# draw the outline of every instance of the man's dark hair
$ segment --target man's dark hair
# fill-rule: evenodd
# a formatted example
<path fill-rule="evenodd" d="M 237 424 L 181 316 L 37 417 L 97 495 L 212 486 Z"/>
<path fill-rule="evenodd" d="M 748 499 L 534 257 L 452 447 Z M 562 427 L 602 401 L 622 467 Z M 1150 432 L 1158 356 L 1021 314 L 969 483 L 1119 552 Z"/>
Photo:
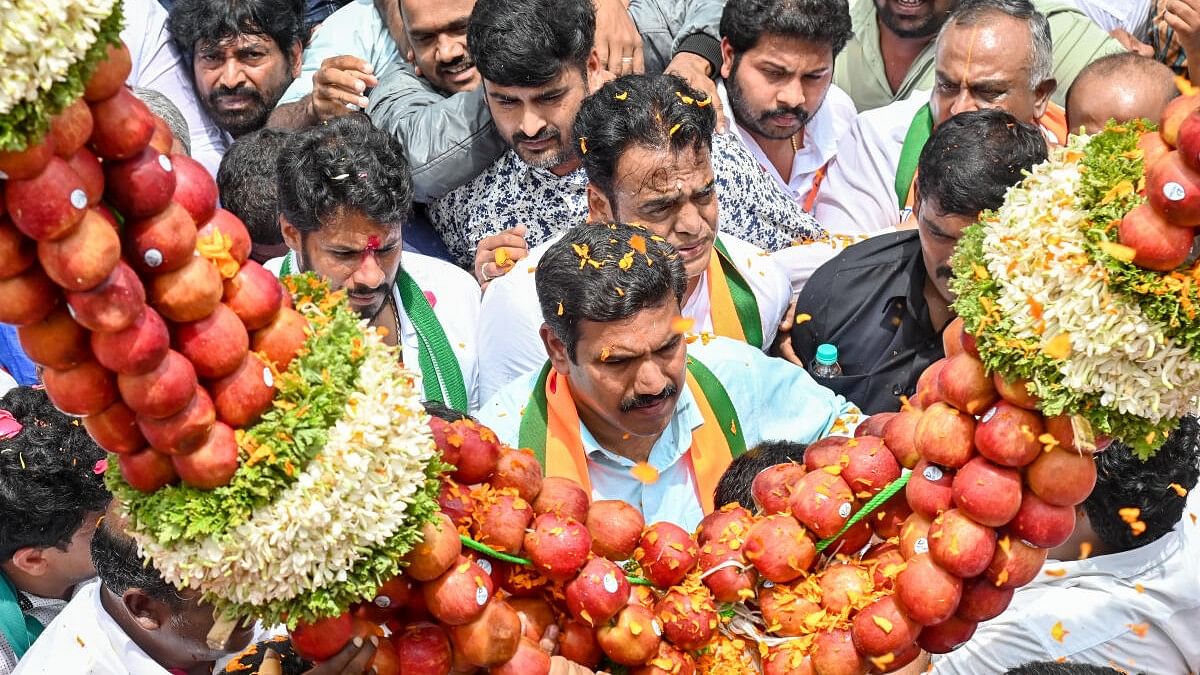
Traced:
<path fill-rule="evenodd" d="M 264 245 L 277 245 L 283 242 L 278 220 L 279 206 L 277 184 L 278 161 L 291 132 L 285 129 L 263 128 L 240 137 L 231 145 L 222 158 L 216 177 L 222 207 L 239 217 L 246 226 L 254 243 Z"/>
<path fill-rule="evenodd" d="M 583 150 L 582 162 L 590 181 L 603 191 L 615 207 L 616 199 L 613 188 L 618 160 L 627 149 L 637 147 L 658 150 L 668 148 L 674 153 L 692 150 L 699 152 L 710 148 L 715 125 L 714 105 L 719 105 L 674 75 L 630 75 L 613 80 L 584 100 L 575 121 L 573 132 L 576 144 Z"/>
<path fill-rule="evenodd" d="M 719 480 L 714 495 L 714 507 L 718 509 L 727 504 L 735 502 L 752 511 L 755 510 L 751 489 L 754 478 L 762 471 L 776 465 L 791 462 L 803 463 L 807 445 L 786 441 L 768 441 L 763 442 L 734 459 L 726 469 Z"/>
<path fill-rule="evenodd" d="M 177 0 L 170 10 L 167 25 L 173 41 L 182 54 L 192 55 L 199 43 L 216 43 L 243 35 L 263 35 L 274 41 L 283 54 L 287 64 L 291 67 L 291 50 L 294 43 L 304 43 L 306 35 L 303 22 L 302 5 L 292 0 Z"/>
<path fill-rule="evenodd" d="M 572 361 L 576 361 L 580 321 L 608 322 L 625 319 L 644 309 L 658 306 L 672 298 L 681 305 L 686 287 L 686 273 L 676 250 L 670 244 L 641 227 L 615 223 L 611 224 L 584 224 L 572 228 L 546 250 L 537 267 L 535 282 L 543 318 L 558 339 L 563 342 Z M 621 260 L 631 253 L 631 264 L 622 265 Z"/>
<path fill-rule="evenodd" d="M 442 402 L 434 400 L 427 400 L 422 402 L 422 406 L 427 414 L 447 422 L 453 422 L 463 420 L 478 421 L 472 417 L 447 405 Z"/>
<path fill-rule="evenodd" d="M 137 546 L 134 540 L 105 521 L 96 530 L 91 543 L 91 557 L 98 576 L 108 590 L 118 596 L 130 589 L 140 589 L 148 595 L 173 607 L 179 606 L 184 602 L 174 587 L 169 584 L 153 566 L 138 555 Z"/>
<path fill-rule="evenodd" d="M 1195 488 L 1200 472 L 1200 450 L 1196 444 L 1200 428 L 1195 417 L 1184 417 L 1154 456 L 1145 461 L 1141 460 L 1123 443 L 1115 442 L 1106 450 L 1095 455 L 1097 474 L 1096 486 L 1083 505 L 1091 526 L 1105 546 L 1115 551 L 1127 551 L 1150 544 L 1170 532 L 1181 519 L 1187 500 L 1176 493 L 1173 484 L 1190 491 Z M 1119 513 L 1124 508 L 1140 508 L 1139 519 L 1147 525 L 1145 531 L 1137 535 Z"/>
<path fill-rule="evenodd" d="M 7 411 L 23 428 L 14 436 L 0 441 L 0 561 L 9 561 L 17 550 L 28 547 L 65 549 L 88 515 L 104 511 L 111 498 L 101 475 L 96 473 L 96 464 L 105 457 L 105 453 L 88 435 L 78 421 L 58 411 L 49 400 L 44 390 L 25 386 L 12 389 L 0 399 L 0 409 Z"/>
<path fill-rule="evenodd" d="M 981 211 L 1000 208 L 1008 189 L 1021 181 L 1024 172 L 1047 159 L 1046 141 L 1040 131 L 1031 125 L 1022 123 L 1005 111 L 990 109 L 962 113 L 951 117 L 936 128 L 921 152 L 917 177 L 917 195 L 923 204 L 933 205 L 941 214 L 975 217 Z"/>
<path fill-rule="evenodd" d="M 467 34 L 468 50 L 481 76 L 486 80 L 501 86 L 526 87 L 542 86 L 558 77 L 564 68 L 573 67 L 584 73 L 594 44 L 595 14 L 591 0 L 477 0 L 470 17 Z"/>
<path fill-rule="evenodd" d="M 1112 668 L 1087 664 L 1070 662 L 1032 662 L 1007 670 L 1005 675 L 1117 675 L 1126 671 L 1119 671 Z"/>
<path fill-rule="evenodd" d="M 372 221 L 384 225 L 401 225 L 409 215 L 412 203 L 412 186 L 409 168 L 402 146 L 394 136 L 373 127 L 365 115 L 350 114 L 292 134 L 279 156 L 277 174 L 279 211 L 303 234 L 319 230 L 324 220 L 343 209 L 360 212 Z"/>
<path fill-rule="evenodd" d="M 725 5 L 720 25 L 720 34 L 729 40 L 736 58 L 756 46 L 764 35 L 785 37 L 830 46 L 835 57 L 853 35 L 847 0 L 729 0 Z"/>

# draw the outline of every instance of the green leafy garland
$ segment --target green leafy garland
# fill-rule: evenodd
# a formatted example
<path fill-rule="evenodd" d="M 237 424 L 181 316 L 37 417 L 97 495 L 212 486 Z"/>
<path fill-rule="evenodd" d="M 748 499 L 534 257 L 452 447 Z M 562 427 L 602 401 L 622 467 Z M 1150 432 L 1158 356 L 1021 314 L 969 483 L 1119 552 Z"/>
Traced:
<path fill-rule="evenodd" d="M 51 118 L 81 97 L 88 81 L 96 69 L 98 63 L 106 57 L 109 45 L 120 45 L 120 34 L 124 21 L 122 4 L 118 1 L 114 5 L 112 13 L 101 22 L 95 43 L 90 47 L 83 58 L 70 66 L 64 79 L 56 82 L 38 99 L 18 103 L 8 112 L 0 116 L 0 151 L 21 151 L 41 140 L 48 131 Z"/>
<path fill-rule="evenodd" d="M 298 308 L 316 328 L 286 372 L 278 377 L 274 408 L 240 438 L 240 466 L 230 484 L 207 492 L 183 485 L 167 486 L 149 494 L 134 489 L 121 477 L 118 462 L 112 462 L 105 476 L 110 490 L 128 508 L 138 529 L 166 546 L 182 540 L 193 541 L 228 531 L 246 520 L 255 509 L 271 501 L 280 492 L 292 484 L 316 454 L 325 446 L 329 430 L 343 416 L 348 398 L 355 390 L 362 361 L 360 318 L 314 275 L 310 273 L 287 278 Z M 255 449 L 253 462 L 247 448 Z"/>

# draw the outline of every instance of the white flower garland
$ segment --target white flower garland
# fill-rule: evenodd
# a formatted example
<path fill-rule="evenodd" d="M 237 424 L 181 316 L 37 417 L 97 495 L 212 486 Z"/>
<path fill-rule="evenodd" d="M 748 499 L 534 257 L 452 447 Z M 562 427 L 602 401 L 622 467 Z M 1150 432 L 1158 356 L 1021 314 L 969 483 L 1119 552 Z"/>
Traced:
<path fill-rule="evenodd" d="M 65 78 L 71 66 L 82 59 L 96 41 L 101 22 L 112 13 L 116 0 L 0 0 L 0 17 L 4 21 L 0 33 L 0 115 L 6 114 L 19 103 L 37 100 L 57 82 Z"/>
<path fill-rule="evenodd" d="M 408 374 L 397 367 L 396 355 L 373 330 L 363 333 L 367 356 L 360 367 L 358 389 L 349 399 L 345 416 L 330 430 L 326 447 L 276 500 L 255 512 L 249 520 L 222 535 L 167 548 L 145 535 L 133 533 L 142 551 L 170 583 L 201 589 L 231 603 L 258 605 L 290 599 L 346 580 L 346 574 L 369 549 L 383 544 L 406 525 L 408 503 L 425 482 L 425 468 L 435 453 L 419 394 Z"/>
<path fill-rule="evenodd" d="M 1103 265 L 1088 258 L 1083 224 L 1086 216 L 1074 193 L 1082 178 L 1077 163 L 1066 158 L 1083 154 L 1089 136 L 1075 136 L 1067 148 L 1059 148 L 1020 185 L 1010 190 L 994 222 L 988 222 L 982 248 L 989 276 L 999 281 L 998 312 L 1012 322 L 1014 337 L 1039 343 L 1044 351 L 1057 336 L 1067 335 L 1071 354 L 1057 362 L 1067 389 L 1099 395 L 1102 406 L 1157 422 L 1195 412 L 1200 383 L 1200 363 L 1189 356 L 1187 348 L 1166 337 L 1161 327 L 1146 318 L 1139 307 L 1106 287 Z M 1044 308 L 1040 319 L 1032 308 Z"/>

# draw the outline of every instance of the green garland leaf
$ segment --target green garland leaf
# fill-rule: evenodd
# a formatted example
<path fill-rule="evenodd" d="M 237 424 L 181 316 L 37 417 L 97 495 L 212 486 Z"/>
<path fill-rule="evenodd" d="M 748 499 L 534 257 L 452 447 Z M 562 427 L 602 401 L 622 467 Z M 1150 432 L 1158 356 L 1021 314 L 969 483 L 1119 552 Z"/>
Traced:
<path fill-rule="evenodd" d="M 183 485 L 167 486 L 149 494 L 134 489 L 121 476 L 118 462 L 113 461 L 105 475 L 110 490 L 127 507 L 139 532 L 145 532 L 164 545 L 222 534 L 246 521 L 255 509 L 267 503 L 293 483 L 316 454 L 325 446 L 329 430 L 344 415 L 346 403 L 358 384 L 358 369 L 364 358 L 361 342 L 360 318 L 342 299 L 342 294 L 332 294 L 316 276 L 310 273 L 286 278 L 292 286 L 297 307 L 316 329 L 285 373 L 276 378 L 277 390 L 273 408 L 241 437 L 240 467 L 229 484 L 207 492 Z M 259 459 L 250 464 L 247 448 L 258 448 Z"/>
<path fill-rule="evenodd" d="M 51 118 L 81 97 L 88 81 L 101 61 L 106 57 L 108 46 L 120 44 L 120 33 L 124 23 L 122 3 L 118 0 L 114 5 L 113 12 L 100 23 L 96 41 L 88 50 L 82 59 L 71 65 L 63 79 L 54 83 L 39 99 L 18 103 L 8 112 L 0 116 L 0 151 L 20 151 L 40 141 L 48 131 Z"/>

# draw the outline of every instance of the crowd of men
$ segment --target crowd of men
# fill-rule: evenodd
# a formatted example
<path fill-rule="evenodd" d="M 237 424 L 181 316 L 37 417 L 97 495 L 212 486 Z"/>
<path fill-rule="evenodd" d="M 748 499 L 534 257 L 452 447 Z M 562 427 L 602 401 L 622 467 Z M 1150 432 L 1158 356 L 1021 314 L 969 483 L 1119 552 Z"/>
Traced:
<path fill-rule="evenodd" d="M 511 446 L 550 445 L 546 471 L 579 479 L 597 499 L 625 499 L 652 520 L 694 528 L 704 514 L 732 500 L 750 506 L 749 481 L 767 465 L 803 459 L 805 445 L 851 426 L 858 415 L 898 410 L 924 368 L 944 355 L 941 334 L 954 315 L 949 262 L 959 235 L 1070 134 L 1143 117 L 1156 120 L 1178 92 L 1176 75 L 1200 76 L 1200 0 L 208 0 L 123 0 L 133 88 L 171 125 L 179 147 L 205 165 L 217 179 L 222 206 L 243 219 L 253 239 L 252 257 L 277 274 L 312 271 L 347 292 L 350 305 L 394 344 L 436 411 L 475 417 Z M 205 642 L 213 614 L 194 592 L 174 590 L 142 559 L 114 516 L 102 479 L 104 456 L 76 422 L 52 408 L 11 326 L 0 328 L 0 471 L 0 673 L 210 673 L 257 637 L 246 628 L 217 651 Z M 1071 541 L 1051 554 L 1047 574 L 1016 593 L 1011 607 L 954 653 L 918 661 L 935 673 L 1192 673 L 1200 671 L 1200 500 L 1193 495 L 1200 469 L 1197 423 L 1188 417 L 1152 461 L 1143 464 L 1120 442 L 1096 457 L 1100 477 Z M 374 647 L 360 639 L 327 664 L 283 663 L 283 672 L 362 673 Z M 835 344 L 841 375 L 813 376 L 809 367 L 822 344 Z M 1139 507 L 1147 531 L 1134 538 L 1117 512 Z M 555 674 L 585 671 L 556 658 Z M 633 470 L 652 466 L 659 479 L 646 482 Z M 1057 621 L 1072 626 L 1067 640 L 1050 630 Z"/>

